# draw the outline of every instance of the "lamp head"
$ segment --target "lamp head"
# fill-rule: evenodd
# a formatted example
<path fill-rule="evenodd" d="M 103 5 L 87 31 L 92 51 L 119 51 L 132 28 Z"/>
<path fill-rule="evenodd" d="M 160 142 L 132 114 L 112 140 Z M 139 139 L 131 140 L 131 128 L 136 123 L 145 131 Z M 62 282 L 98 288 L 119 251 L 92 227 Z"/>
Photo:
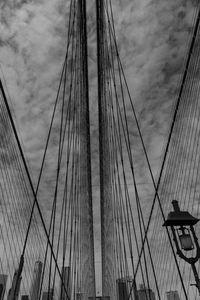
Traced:
<path fill-rule="evenodd" d="M 192 226 L 196 224 L 199 220 L 191 215 L 189 212 L 185 211 L 181 211 L 179 207 L 178 202 L 177 200 L 173 200 L 172 203 L 174 210 L 168 214 L 167 218 L 163 225 L 163 226 L 167 227 L 168 226 Z"/>

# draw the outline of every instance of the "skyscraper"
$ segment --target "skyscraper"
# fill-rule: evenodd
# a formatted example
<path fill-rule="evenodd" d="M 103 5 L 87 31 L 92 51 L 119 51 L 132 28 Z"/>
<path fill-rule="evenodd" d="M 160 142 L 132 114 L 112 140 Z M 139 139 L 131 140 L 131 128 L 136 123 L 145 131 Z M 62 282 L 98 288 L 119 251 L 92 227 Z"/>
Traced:
<path fill-rule="evenodd" d="M 67 266 L 62 268 L 62 276 L 65 287 L 65 290 L 61 283 L 60 294 L 60 300 L 68 300 L 71 296 L 71 284 L 70 271 L 70 267 Z M 66 289 L 68 296 L 68 298 L 65 291 Z"/>
<path fill-rule="evenodd" d="M 18 270 L 15 270 L 15 272 L 13 278 L 12 285 L 8 293 L 8 297 L 7 300 L 13 300 L 13 299 L 17 300 L 19 295 L 20 286 L 22 277 L 20 276 L 18 279 Z"/>
<path fill-rule="evenodd" d="M 167 293 L 166 291 L 167 300 L 180 300 L 180 298 L 178 292 L 179 291 L 168 291 Z"/>
<path fill-rule="evenodd" d="M 150 289 L 146 288 L 142 283 L 140 286 L 140 289 L 138 291 L 138 300 L 155 300 L 155 296 L 154 292 Z"/>
<path fill-rule="evenodd" d="M 4 274 L 0 274 L 0 300 L 3 300 L 5 292 L 6 286 L 6 284 L 8 276 Z"/>
<path fill-rule="evenodd" d="M 53 300 L 53 295 L 54 293 L 53 289 L 50 289 L 49 292 L 43 292 L 42 299 L 43 300 Z"/>
<path fill-rule="evenodd" d="M 40 284 L 42 272 L 42 262 L 40 261 L 36 261 L 34 269 L 32 284 L 30 292 L 30 300 L 37 300 L 38 298 L 40 288 Z"/>
<path fill-rule="evenodd" d="M 121 279 L 117 279 L 117 290 L 118 300 L 128 300 L 128 292 L 127 279 L 125 278 L 119 278 Z"/>

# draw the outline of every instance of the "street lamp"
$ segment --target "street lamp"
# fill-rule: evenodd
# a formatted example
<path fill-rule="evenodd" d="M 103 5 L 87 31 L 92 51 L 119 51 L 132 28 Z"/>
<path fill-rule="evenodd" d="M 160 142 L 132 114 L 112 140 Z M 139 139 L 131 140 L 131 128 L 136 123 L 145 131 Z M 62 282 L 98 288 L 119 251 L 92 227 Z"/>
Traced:
<path fill-rule="evenodd" d="M 163 226 L 171 228 L 178 255 L 187 262 L 191 265 L 194 275 L 196 283 L 195 285 L 198 289 L 200 295 L 200 280 L 196 268 L 195 263 L 199 260 L 200 256 L 200 247 L 198 243 L 198 240 L 193 227 L 199 220 L 191 215 L 189 212 L 180 210 L 179 205 L 177 200 L 173 200 L 172 203 L 174 210 L 168 214 L 167 220 L 164 222 Z M 182 251 L 191 251 L 195 249 L 196 248 L 196 257 L 186 257 Z"/>

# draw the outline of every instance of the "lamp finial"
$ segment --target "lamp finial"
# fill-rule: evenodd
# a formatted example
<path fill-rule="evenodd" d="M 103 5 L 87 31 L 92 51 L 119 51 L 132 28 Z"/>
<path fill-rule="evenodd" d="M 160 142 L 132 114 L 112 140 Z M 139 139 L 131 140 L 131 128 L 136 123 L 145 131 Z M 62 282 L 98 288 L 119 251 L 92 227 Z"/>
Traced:
<path fill-rule="evenodd" d="M 179 205 L 177 200 L 173 200 L 172 203 L 173 207 L 175 212 L 180 212 L 180 210 Z"/>

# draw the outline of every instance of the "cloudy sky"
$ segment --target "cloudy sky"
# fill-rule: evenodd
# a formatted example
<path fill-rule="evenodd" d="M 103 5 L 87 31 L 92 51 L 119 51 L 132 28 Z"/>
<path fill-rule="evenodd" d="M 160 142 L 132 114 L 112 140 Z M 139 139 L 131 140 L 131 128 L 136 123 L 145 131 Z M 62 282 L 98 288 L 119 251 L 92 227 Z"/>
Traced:
<path fill-rule="evenodd" d="M 157 175 L 160 166 L 161 156 L 170 124 L 173 106 L 177 95 L 177 87 L 183 68 L 183 63 L 189 43 L 189 38 L 194 21 L 194 15 L 197 1 L 193 0 L 112 0 L 119 51 L 134 104 L 155 176 Z M 33 180 L 36 184 L 40 167 L 46 139 L 58 86 L 66 49 L 67 28 L 69 11 L 69 0 L 63 0 L 29 0 L 0 0 L 0 70 L 1 78 L 6 88 L 15 118 L 16 125 L 23 144 L 23 148 L 28 162 Z M 97 92 L 96 61 L 95 10 L 94 0 L 88 1 L 88 44 L 90 87 L 91 128 L 93 171 L 98 164 L 97 117 Z M 95 173 L 94 180 L 94 213 L 95 231 L 97 235 L 96 246 L 97 251 L 96 260 L 98 266 L 99 260 L 99 201 L 98 193 L 95 192 L 98 187 L 98 177 Z M 142 174 L 145 179 L 145 172 L 141 161 Z M 43 206 L 47 205 L 48 199 L 44 199 Z M 49 163 L 54 164 L 54 160 L 51 156 Z M 100 289 L 99 281 L 96 286 Z"/>

